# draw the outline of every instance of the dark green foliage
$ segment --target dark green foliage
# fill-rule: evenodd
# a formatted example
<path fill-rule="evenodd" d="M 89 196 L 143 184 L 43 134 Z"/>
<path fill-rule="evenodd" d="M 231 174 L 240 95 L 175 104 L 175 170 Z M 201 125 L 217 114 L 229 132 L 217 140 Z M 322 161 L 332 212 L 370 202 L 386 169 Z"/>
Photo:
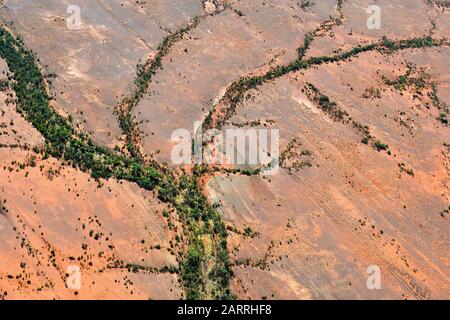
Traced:
<path fill-rule="evenodd" d="M 301 0 L 299 3 L 300 8 L 304 11 L 308 11 L 314 4 L 315 3 L 310 0 Z"/>
<path fill-rule="evenodd" d="M 389 146 L 383 143 L 379 140 L 376 140 L 374 143 L 374 148 L 378 151 L 384 150 L 388 150 Z"/>
<path fill-rule="evenodd" d="M 430 80 L 431 76 L 426 73 L 424 69 L 417 70 L 413 65 L 408 65 L 407 73 L 399 76 L 396 80 L 390 80 L 383 76 L 383 80 L 386 85 L 393 86 L 398 90 L 401 91 L 405 90 L 408 87 L 414 88 L 417 94 L 422 95 L 421 90 L 431 85 Z"/>
<path fill-rule="evenodd" d="M 391 40 L 384 36 L 380 42 L 355 47 L 348 51 L 331 56 L 314 57 L 304 60 L 304 56 L 314 38 L 314 32 L 306 35 L 303 46 L 298 49 L 298 58 L 294 61 L 288 64 L 279 66 L 273 68 L 263 75 L 251 77 L 245 77 L 234 83 L 230 86 L 224 98 L 230 103 L 230 107 L 226 110 L 226 114 L 222 118 L 217 124 L 216 128 L 218 129 L 225 124 L 226 120 L 233 114 L 238 104 L 242 101 L 245 93 L 260 86 L 266 82 L 290 73 L 311 68 L 312 66 L 335 62 L 344 61 L 357 56 L 362 53 L 376 50 L 381 51 L 392 51 L 401 50 L 409 48 L 420 48 L 437 46 L 443 43 L 430 37 L 409 39 L 405 40 Z M 208 129 L 208 125 L 204 125 L 204 128 Z M 208 118 L 208 124 L 210 123 L 210 118 Z M 339 20 L 336 21 L 339 25 Z"/>
<path fill-rule="evenodd" d="M 9 88 L 9 84 L 8 80 L 4 79 L 6 80 L 0 80 L 0 91 L 4 91 Z"/>
<path fill-rule="evenodd" d="M 49 104 L 50 98 L 47 93 L 45 83 L 39 68 L 36 63 L 33 54 L 28 51 L 4 29 L 0 29 L 0 55 L 7 63 L 10 70 L 14 75 L 14 80 L 13 88 L 17 97 L 17 111 L 21 114 L 42 134 L 46 141 L 46 154 L 66 161 L 85 171 L 89 171 L 95 179 L 103 178 L 108 179 L 114 176 L 119 179 L 124 179 L 136 182 L 143 187 L 150 190 L 154 188 L 158 182 L 160 175 L 154 168 L 144 168 L 138 164 L 136 160 L 127 158 L 121 155 L 117 154 L 106 148 L 96 145 L 86 134 L 78 132 L 74 129 L 69 118 L 65 118 L 52 109 Z"/>
<path fill-rule="evenodd" d="M 181 271 L 183 278 L 184 282 L 188 284 L 186 292 L 188 299 L 193 300 L 197 300 L 201 298 L 200 292 L 199 288 L 203 288 L 204 284 L 202 277 L 199 277 L 198 274 L 202 267 L 203 263 L 204 250 L 200 243 L 189 248 L 186 259 L 182 262 L 181 267 Z"/>
<path fill-rule="evenodd" d="M 0 27 L 0 55 L 7 63 L 15 79 L 13 87 L 17 97 L 17 110 L 42 134 L 46 141 L 44 157 L 52 156 L 91 174 L 96 179 L 107 179 L 112 178 L 133 182 L 147 190 L 157 189 L 159 199 L 173 205 L 182 219 L 190 245 L 185 261 L 181 263 L 180 274 L 189 299 L 197 299 L 205 296 L 205 278 L 206 262 L 211 269 L 206 275 L 215 286 L 216 297 L 230 296 L 229 285 L 232 274 L 227 249 L 227 233 L 218 212 L 212 209 L 198 185 L 196 176 L 183 176 L 178 180 L 167 170 L 143 164 L 141 160 L 134 157 L 128 157 L 94 143 L 89 136 L 75 129 L 70 118 L 64 118 L 49 106 L 50 98 L 47 93 L 44 80 L 33 54 L 25 49 L 20 41 L 15 39 L 5 30 Z M 159 66 L 161 57 L 157 57 L 153 68 L 143 68 L 135 84 L 141 89 Z M 202 241 L 205 236 L 212 240 L 218 238 L 217 253 L 212 262 L 207 259 Z M 121 126 L 129 130 L 130 122 L 125 118 L 121 118 Z M 139 266 L 129 266 L 133 271 L 137 271 Z M 167 38 L 161 46 L 166 46 Z"/>
<path fill-rule="evenodd" d="M 320 90 L 310 83 L 307 83 L 305 87 L 307 95 L 310 99 L 318 104 L 321 109 L 333 119 L 335 120 L 344 122 L 347 121 L 348 113 L 340 108 L 334 101 L 331 101 L 329 97 L 321 93 Z"/>

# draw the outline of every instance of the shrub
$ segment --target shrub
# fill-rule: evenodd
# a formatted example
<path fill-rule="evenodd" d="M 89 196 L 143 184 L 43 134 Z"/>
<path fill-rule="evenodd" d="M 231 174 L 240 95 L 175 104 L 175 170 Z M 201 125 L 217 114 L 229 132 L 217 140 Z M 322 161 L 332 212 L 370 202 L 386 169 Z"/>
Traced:
<path fill-rule="evenodd" d="M 387 150 L 389 148 L 388 145 L 384 144 L 379 140 L 376 140 L 374 143 L 374 148 L 378 150 L 376 151 Z"/>

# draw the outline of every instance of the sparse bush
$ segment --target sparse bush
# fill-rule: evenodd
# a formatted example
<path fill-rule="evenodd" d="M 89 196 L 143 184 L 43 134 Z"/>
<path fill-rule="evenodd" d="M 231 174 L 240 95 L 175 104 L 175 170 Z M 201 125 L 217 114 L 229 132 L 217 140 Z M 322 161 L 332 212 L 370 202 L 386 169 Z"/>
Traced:
<path fill-rule="evenodd" d="M 388 148 L 389 148 L 387 144 L 382 143 L 380 140 L 376 140 L 374 143 L 374 148 L 378 151 L 384 150 L 388 150 Z"/>

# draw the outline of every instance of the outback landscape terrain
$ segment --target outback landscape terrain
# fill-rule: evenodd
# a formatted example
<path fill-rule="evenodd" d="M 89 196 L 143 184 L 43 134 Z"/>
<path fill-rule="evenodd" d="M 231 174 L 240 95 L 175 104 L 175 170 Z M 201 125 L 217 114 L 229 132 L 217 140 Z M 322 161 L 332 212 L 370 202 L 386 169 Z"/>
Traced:
<path fill-rule="evenodd" d="M 36 0 L 0 0 L 0 299 L 401 299 L 450 299 L 450 115 L 450 1 L 442 0 Z M 173 133 L 181 128 L 194 137 L 199 131 L 272 130 L 279 132 L 278 170 L 269 176 L 253 164 L 221 165 L 205 163 L 173 164 L 173 149 L 178 145 Z M 203 149 L 218 154 L 213 140 L 200 142 Z"/>

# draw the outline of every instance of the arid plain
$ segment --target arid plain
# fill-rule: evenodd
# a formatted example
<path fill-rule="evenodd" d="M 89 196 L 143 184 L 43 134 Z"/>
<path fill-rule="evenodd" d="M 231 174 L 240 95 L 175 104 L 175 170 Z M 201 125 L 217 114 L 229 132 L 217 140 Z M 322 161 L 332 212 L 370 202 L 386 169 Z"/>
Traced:
<path fill-rule="evenodd" d="M 449 299 L 450 285 L 450 134 L 448 117 L 450 101 L 450 2 L 435 0 L 308 0 L 145 0 L 5 0 L 0 2 L 0 20 L 3 30 L 19 41 L 9 51 L 4 40 L 0 56 L 0 299 L 211 299 L 229 297 L 243 299 Z M 278 129 L 280 134 L 280 168 L 275 175 L 263 176 L 256 170 L 185 166 L 181 168 L 172 164 L 173 132 L 182 127 L 193 133 L 195 121 L 205 129 Z M 23 47 L 34 58 L 39 70 L 48 107 L 68 123 L 76 136 L 89 136 L 87 144 L 98 146 L 88 164 L 54 151 L 55 140 L 34 121 L 19 90 L 21 68 L 16 68 L 10 52 Z M 122 162 L 158 172 L 158 181 L 152 186 L 109 167 L 113 174 L 96 173 L 100 157 L 111 154 Z M 81 269 L 81 287 L 75 290 L 67 285 L 68 267 L 74 265 Z M 367 269 L 376 265 L 381 272 L 381 288 L 369 289 Z M 72 30 L 67 23 L 69 6 L 80 7 L 81 27 Z M 369 6 L 381 8 L 380 28 L 368 28 Z"/>

